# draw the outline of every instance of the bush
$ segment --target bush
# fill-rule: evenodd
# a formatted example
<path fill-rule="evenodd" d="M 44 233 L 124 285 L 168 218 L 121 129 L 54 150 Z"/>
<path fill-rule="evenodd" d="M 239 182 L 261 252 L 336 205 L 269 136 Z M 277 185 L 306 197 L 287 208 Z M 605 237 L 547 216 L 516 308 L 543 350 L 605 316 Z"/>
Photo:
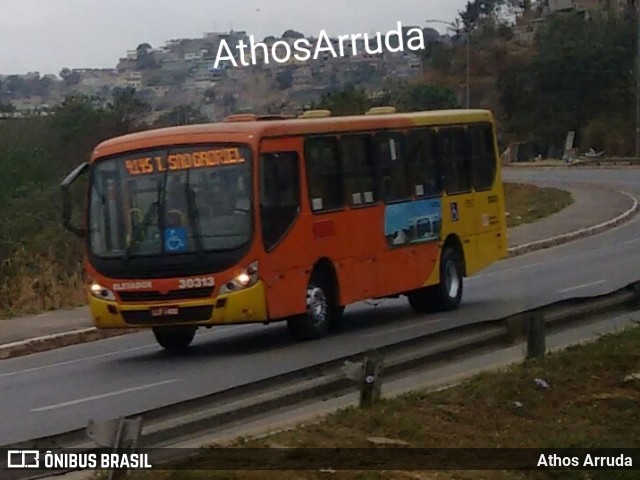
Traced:
<path fill-rule="evenodd" d="M 104 139 L 146 127 L 139 123 L 140 115 L 147 107 L 131 92 L 124 92 L 113 104 L 105 107 L 87 97 L 73 96 L 57 108 L 52 117 L 36 117 L 0 122 L 0 216 L 2 223 L 0 230 L 0 316 L 74 306 L 85 301 L 83 290 L 82 242 L 61 227 L 61 199 L 59 183 L 70 170 L 87 159 L 93 147 Z M 79 195 L 72 201 L 82 204 L 84 199 L 79 188 L 72 193 Z"/>
<path fill-rule="evenodd" d="M 579 145 L 581 151 L 587 151 L 591 148 L 598 152 L 603 150 L 607 156 L 624 156 L 631 155 L 634 149 L 633 140 L 633 130 L 630 126 L 629 122 L 616 118 L 595 118 L 587 123 L 587 125 L 581 130 Z"/>

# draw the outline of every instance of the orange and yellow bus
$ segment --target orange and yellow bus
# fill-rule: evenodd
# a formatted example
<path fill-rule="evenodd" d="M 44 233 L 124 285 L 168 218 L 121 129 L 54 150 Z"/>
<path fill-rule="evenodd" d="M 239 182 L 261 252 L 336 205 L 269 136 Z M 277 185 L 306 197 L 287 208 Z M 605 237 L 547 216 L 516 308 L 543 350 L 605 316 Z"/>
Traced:
<path fill-rule="evenodd" d="M 402 114 L 380 108 L 360 116 L 332 117 L 328 111 L 310 111 L 294 119 L 262 118 L 247 114 L 233 116 L 220 123 L 152 130 L 108 140 L 97 146 L 90 160 L 73 171 L 61 185 L 65 193 L 64 222 L 68 229 L 85 237 L 88 299 L 93 320 L 98 329 L 152 328 L 158 343 L 169 351 L 188 348 L 198 327 L 247 323 L 268 323 L 285 320 L 297 339 L 320 338 L 338 321 L 347 305 L 366 299 L 406 296 L 416 312 L 457 309 L 461 301 L 464 279 L 506 256 L 507 245 L 504 198 L 493 116 L 488 110 L 431 111 Z M 84 171 L 89 173 L 85 227 L 78 228 L 71 223 L 70 186 Z"/>

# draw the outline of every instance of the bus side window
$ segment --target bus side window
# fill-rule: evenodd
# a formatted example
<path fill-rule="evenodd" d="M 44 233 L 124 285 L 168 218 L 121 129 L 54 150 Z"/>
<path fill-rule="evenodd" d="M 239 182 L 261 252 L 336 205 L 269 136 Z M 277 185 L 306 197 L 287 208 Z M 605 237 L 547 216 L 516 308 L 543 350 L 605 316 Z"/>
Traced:
<path fill-rule="evenodd" d="M 296 219 L 299 212 L 300 206 L 299 159 L 297 152 L 283 152 L 279 153 L 266 153 L 261 156 L 260 171 L 260 209 L 264 246 L 267 251 L 271 251 L 287 232 Z"/>
<path fill-rule="evenodd" d="M 442 176 L 440 159 L 438 147 L 438 138 L 435 130 L 429 129 L 412 129 L 407 135 L 407 157 L 409 176 L 409 184 L 413 194 L 417 197 L 424 197 L 438 195 L 442 192 L 441 180 Z"/>
<path fill-rule="evenodd" d="M 408 168 L 407 163 L 407 158 L 405 152 L 405 141 L 404 134 L 395 132 L 381 133 L 375 136 L 376 155 L 379 184 L 379 191 L 382 198 L 385 202 L 392 202 L 406 200 L 410 199 L 414 192 L 407 173 Z"/>
<path fill-rule="evenodd" d="M 311 207 L 314 212 L 318 212 L 341 209 L 344 205 L 344 198 L 336 137 L 310 137 L 305 142 L 305 156 L 309 194 Z"/>
<path fill-rule="evenodd" d="M 478 191 L 490 190 L 493 186 L 497 169 L 496 162 L 496 158 L 494 142 L 493 129 L 490 124 L 468 126 L 468 130 L 470 142 L 471 157 L 474 189 Z"/>
<path fill-rule="evenodd" d="M 472 176 L 468 148 L 467 135 L 465 129 L 460 127 L 454 127 L 450 128 L 444 128 L 439 131 L 440 148 L 443 168 L 443 182 L 445 190 L 447 194 L 457 194 L 470 192 L 472 187 Z"/>
<path fill-rule="evenodd" d="M 375 188 L 375 175 L 373 158 L 371 144 L 371 137 L 364 135 L 348 135 L 340 137 L 340 150 L 343 168 L 343 175 L 346 193 L 350 205 L 357 206 L 374 203 L 377 199 Z"/>

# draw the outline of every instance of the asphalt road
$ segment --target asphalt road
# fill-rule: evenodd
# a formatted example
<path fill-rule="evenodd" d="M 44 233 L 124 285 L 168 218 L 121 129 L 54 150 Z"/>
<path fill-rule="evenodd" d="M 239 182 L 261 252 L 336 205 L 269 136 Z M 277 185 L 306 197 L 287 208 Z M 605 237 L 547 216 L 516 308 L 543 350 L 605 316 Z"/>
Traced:
<path fill-rule="evenodd" d="M 415 316 L 404 299 L 357 304 L 346 310 L 347 323 L 342 329 L 326 339 L 307 343 L 296 343 L 291 340 L 284 325 L 225 327 L 199 332 L 190 355 L 174 358 L 163 353 L 148 332 L 80 345 L 0 362 L 0 445 L 36 438 L 86 426 L 89 419 L 104 420 L 134 413 L 211 393 L 348 354 L 428 332 L 500 317 L 562 299 L 610 292 L 640 278 L 640 216 L 613 231 L 555 248 L 503 261 L 467 281 L 463 306 L 457 311 L 446 314 Z M 576 170 L 567 171 L 545 170 L 523 170 L 506 174 L 507 180 L 555 182 L 606 183 L 635 194 L 640 194 L 640 170 Z"/>

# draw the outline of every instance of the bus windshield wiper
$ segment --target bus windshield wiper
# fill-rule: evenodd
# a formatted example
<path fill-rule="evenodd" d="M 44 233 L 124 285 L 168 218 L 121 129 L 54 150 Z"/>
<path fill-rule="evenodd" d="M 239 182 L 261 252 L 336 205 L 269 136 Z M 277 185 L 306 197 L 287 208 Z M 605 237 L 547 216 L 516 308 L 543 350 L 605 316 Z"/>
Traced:
<path fill-rule="evenodd" d="M 192 230 L 197 253 L 202 255 L 203 251 L 202 240 L 200 229 L 199 215 L 197 208 L 197 203 L 195 198 L 195 194 L 190 185 L 190 170 L 187 170 L 186 175 L 185 191 L 187 204 L 187 212 L 190 226 Z"/>
<path fill-rule="evenodd" d="M 166 213 L 165 208 L 167 196 L 167 186 L 169 169 L 167 167 L 164 172 L 164 176 L 161 191 L 158 195 L 158 201 L 159 199 L 157 215 L 158 227 L 160 236 L 161 248 L 161 254 L 165 254 L 165 239 Z"/>
<path fill-rule="evenodd" d="M 142 225 L 136 228 L 136 232 L 132 227 L 131 238 L 126 248 L 124 256 L 125 261 L 129 260 L 131 256 L 131 252 L 135 244 L 140 242 L 138 241 L 137 236 L 140 232 L 144 235 L 145 230 L 151 223 L 151 218 L 155 208 L 156 218 L 159 225 L 160 218 L 160 206 L 162 190 L 162 186 L 159 182 L 158 187 L 156 201 L 155 203 L 151 204 L 142 222 Z"/>

